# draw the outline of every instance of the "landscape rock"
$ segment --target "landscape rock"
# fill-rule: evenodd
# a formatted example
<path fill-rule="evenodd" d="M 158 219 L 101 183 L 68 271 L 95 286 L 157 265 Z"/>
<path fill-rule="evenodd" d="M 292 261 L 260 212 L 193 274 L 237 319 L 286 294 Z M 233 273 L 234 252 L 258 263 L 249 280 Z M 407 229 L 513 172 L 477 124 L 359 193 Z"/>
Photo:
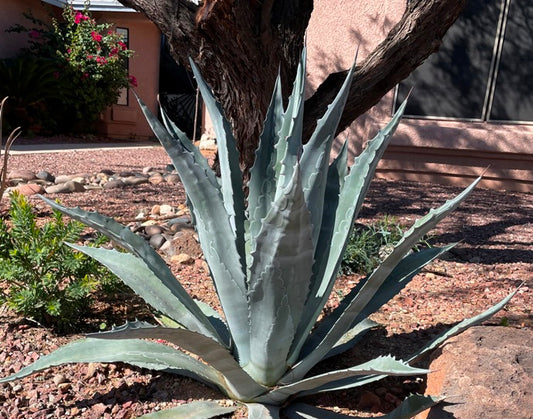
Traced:
<path fill-rule="evenodd" d="M 429 369 L 433 371 L 428 377 L 426 394 L 447 396 L 445 402 L 417 416 L 417 418 L 439 419 L 450 418 L 467 419 L 476 418 L 499 419 L 503 418 L 524 419 L 533 417 L 533 331 L 529 329 L 519 329 L 508 327 L 480 326 L 474 327 L 451 339 L 433 355 Z"/>
<path fill-rule="evenodd" d="M 184 253 L 180 253 L 171 257 L 171 262 L 174 263 L 187 265 L 192 264 L 196 261 L 195 260 L 194 258 L 188 254 Z"/>
<path fill-rule="evenodd" d="M 156 234 L 152 236 L 150 236 L 149 242 L 152 247 L 157 250 L 164 244 L 166 240 L 164 236 L 161 234 Z"/>
<path fill-rule="evenodd" d="M 135 176 L 130 176 L 123 179 L 124 183 L 129 186 L 133 186 L 143 184 L 149 183 L 148 178 L 144 176 L 133 175 Z"/>
<path fill-rule="evenodd" d="M 83 192 L 87 189 L 81 183 L 72 181 L 67 181 L 67 182 L 50 186 L 45 189 L 46 193 L 52 194 L 53 193 L 64 193 L 79 192 Z"/>
<path fill-rule="evenodd" d="M 27 170 L 19 169 L 17 170 L 13 170 L 9 172 L 7 176 L 7 180 L 16 180 L 14 179 L 25 181 L 30 181 L 36 179 L 36 175 L 34 172 Z"/>
<path fill-rule="evenodd" d="M 103 184 L 103 188 L 106 189 L 110 189 L 123 188 L 126 186 L 125 182 L 121 179 L 112 179 L 114 180 L 109 180 L 109 181 Z"/>
<path fill-rule="evenodd" d="M 163 176 L 161 174 L 157 173 L 155 174 L 150 176 L 149 179 L 148 179 L 151 184 L 156 185 L 166 182 Z"/>
<path fill-rule="evenodd" d="M 43 180 L 47 182 L 52 182 L 52 184 L 55 180 L 55 176 L 53 175 L 49 172 L 45 170 L 41 170 L 43 171 L 39 171 L 36 175 L 36 178 Z"/>
<path fill-rule="evenodd" d="M 44 188 L 40 185 L 35 183 L 29 183 L 25 184 L 21 184 L 19 185 L 15 188 L 13 189 L 26 196 L 31 196 L 37 194 L 41 194 L 45 192 Z"/>
<path fill-rule="evenodd" d="M 172 173 L 170 173 L 164 177 L 165 181 L 170 184 L 176 184 L 180 182 L 180 178 L 178 174 Z"/>

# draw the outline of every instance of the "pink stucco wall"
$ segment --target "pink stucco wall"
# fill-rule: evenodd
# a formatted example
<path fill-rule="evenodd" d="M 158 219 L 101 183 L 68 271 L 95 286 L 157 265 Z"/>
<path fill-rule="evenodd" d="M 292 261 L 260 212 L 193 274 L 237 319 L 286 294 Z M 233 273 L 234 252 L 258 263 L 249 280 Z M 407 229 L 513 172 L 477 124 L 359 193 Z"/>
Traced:
<path fill-rule="evenodd" d="M 157 95 L 159 87 L 159 81 L 160 32 L 155 25 L 138 13 L 94 13 L 98 21 L 114 23 L 116 27 L 129 29 L 129 47 L 136 52 L 129 62 L 129 73 L 137 78 L 138 86 L 135 91 L 154 113 L 157 113 Z M 134 95 L 130 92 L 128 106 L 114 105 L 104 112 L 102 130 L 108 137 L 120 138 L 130 138 L 139 139 L 152 138 L 154 135 L 141 112 Z"/>
<path fill-rule="evenodd" d="M 44 21 L 48 20 L 50 15 L 59 9 L 37 0 L 2 0 L 0 8 L 0 58 L 12 57 L 22 48 L 26 47 L 28 38 L 26 34 L 6 33 L 5 30 L 17 23 L 27 25 L 28 21 L 22 17 L 22 13 L 31 11 L 34 17 Z"/>
<path fill-rule="evenodd" d="M 389 179 L 399 179 L 465 185 L 489 167 L 481 186 L 492 188 L 533 192 L 533 124 L 502 124 L 486 122 L 471 122 L 412 119 L 405 118 L 399 127 L 377 171 L 377 176 Z M 316 0 L 308 32 L 308 96 L 324 79 L 328 73 L 348 68 L 352 61 L 355 49 L 359 45 L 359 60 L 363 58 L 385 37 L 387 33 L 401 17 L 405 7 L 405 0 L 389 0 L 356 2 L 347 0 Z M 381 102 L 361 117 L 346 131 L 351 141 L 351 150 L 355 155 L 360 151 L 367 139 L 371 138 L 391 117 L 394 91 L 390 91 Z"/>

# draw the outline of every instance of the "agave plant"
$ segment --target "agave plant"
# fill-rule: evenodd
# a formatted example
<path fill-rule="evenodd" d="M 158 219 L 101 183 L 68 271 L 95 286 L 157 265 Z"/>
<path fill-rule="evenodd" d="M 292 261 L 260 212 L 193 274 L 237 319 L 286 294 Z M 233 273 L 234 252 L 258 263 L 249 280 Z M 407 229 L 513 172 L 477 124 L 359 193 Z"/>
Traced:
<path fill-rule="evenodd" d="M 191 64 L 206 105 L 213 121 L 219 146 L 220 176 L 216 176 L 205 159 L 186 136 L 162 113 L 163 124 L 139 101 L 153 130 L 170 156 L 183 182 L 200 241 L 223 312 L 223 318 L 209 306 L 190 297 L 159 256 L 143 239 L 110 218 L 77 208 L 69 209 L 45 199 L 51 206 L 107 235 L 131 253 L 74 245 L 70 246 L 102 262 L 158 312 L 159 326 L 135 321 L 106 332 L 92 334 L 57 350 L 2 381 L 9 381 L 55 365 L 76 362 L 125 362 L 136 366 L 190 376 L 217 388 L 228 397 L 247 406 L 249 417 L 309 417 L 326 417 L 326 411 L 300 403 L 291 403 L 298 397 L 320 392 L 356 387 L 392 375 L 420 375 L 429 372 L 410 365 L 414 360 L 441 344 L 445 339 L 490 316 L 501 308 L 511 296 L 480 315 L 462 322 L 402 362 L 389 355 L 349 368 L 313 375 L 309 372 L 318 362 L 352 347 L 374 324 L 368 317 L 399 292 L 423 267 L 453 246 L 410 252 L 413 245 L 465 199 L 477 183 L 478 179 L 455 198 L 421 218 L 409 229 L 380 266 L 356 285 L 333 312 L 316 324 L 333 288 L 346 243 L 378 162 L 400 120 L 404 104 L 348 169 L 346 144 L 330 164 L 332 144 L 353 75 L 353 66 L 334 101 L 317 124 L 315 132 L 304 146 L 301 141 L 305 66 L 304 51 L 287 107 L 283 105 L 279 76 L 276 84 L 245 195 L 235 139 L 219 105 L 195 65 Z M 192 414 L 196 417 L 208 417 L 233 410 L 211 402 L 199 402 L 148 416 Z M 435 404 L 440 399 L 428 396 L 412 395 L 389 417 L 408 417 Z"/>

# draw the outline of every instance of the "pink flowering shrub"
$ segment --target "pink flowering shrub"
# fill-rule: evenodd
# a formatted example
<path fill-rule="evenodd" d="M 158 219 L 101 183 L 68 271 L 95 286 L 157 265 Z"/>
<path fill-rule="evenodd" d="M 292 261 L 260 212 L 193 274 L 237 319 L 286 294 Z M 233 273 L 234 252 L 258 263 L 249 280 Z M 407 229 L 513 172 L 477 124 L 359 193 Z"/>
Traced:
<path fill-rule="evenodd" d="M 52 24 L 48 25 L 30 16 L 26 15 L 36 27 L 27 28 L 20 25 L 13 27 L 10 31 L 27 32 L 29 45 L 27 53 L 54 62 L 55 70 L 53 74 L 61 99 L 50 100 L 47 105 L 53 109 L 52 116 L 58 120 L 53 124 L 57 131 L 91 131 L 100 113 L 116 101 L 122 89 L 136 84 L 135 78 L 127 73 L 127 60 L 133 53 L 123 41 L 122 37 L 114 29 L 111 23 L 98 24 L 88 10 L 75 10 L 69 5 L 64 8 L 61 19 L 52 19 Z"/>

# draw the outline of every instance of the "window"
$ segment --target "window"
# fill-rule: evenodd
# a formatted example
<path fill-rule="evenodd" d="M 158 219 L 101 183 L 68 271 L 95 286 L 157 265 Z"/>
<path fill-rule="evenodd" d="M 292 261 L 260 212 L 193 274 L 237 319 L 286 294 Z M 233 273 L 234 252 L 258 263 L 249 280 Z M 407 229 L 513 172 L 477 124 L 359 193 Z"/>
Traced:
<path fill-rule="evenodd" d="M 117 104 L 127 106 L 129 103 L 129 88 L 122 88 L 120 92 L 119 96 L 117 100 Z M 129 49 L 129 29 L 125 28 L 116 28 L 117 33 L 122 36 L 122 41 Z M 126 60 L 125 66 L 129 73 L 129 60 Z"/>
<path fill-rule="evenodd" d="M 469 0 L 463 13 L 446 35 L 439 51 L 431 56 L 427 61 L 410 75 L 397 89 L 396 106 L 403 101 L 410 89 L 414 88 L 407 105 L 406 116 L 449 118 L 473 120 L 507 121 L 520 122 L 533 121 L 533 28 L 533 3 L 529 0 Z"/>

